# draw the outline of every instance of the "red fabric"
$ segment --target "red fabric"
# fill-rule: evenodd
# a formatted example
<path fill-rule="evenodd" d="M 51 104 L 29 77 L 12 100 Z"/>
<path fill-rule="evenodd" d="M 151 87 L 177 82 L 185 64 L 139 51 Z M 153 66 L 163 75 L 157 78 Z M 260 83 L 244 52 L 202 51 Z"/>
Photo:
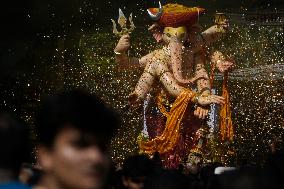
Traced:
<path fill-rule="evenodd" d="M 189 27 L 197 23 L 198 19 L 198 13 L 200 17 L 200 15 L 205 12 L 205 9 L 201 8 L 194 8 L 192 11 L 188 12 L 179 13 L 171 12 L 164 12 L 158 22 L 158 24 L 162 27 L 179 27 L 184 26 Z M 149 8 L 151 9 L 147 9 L 153 14 L 157 14 L 159 10 L 160 9 L 154 8 Z"/>
<path fill-rule="evenodd" d="M 172 169 L 176 169 L 180 163 L 187 159 L 188 154 L 191 149 L 195 148 L 198 142 L 198 138 L 196 138 L 196 132 L 202 127 L 203 120 L 199 119 L 193 115 L 193 107 L 189 106 L 186 114 L 185 114 L 182 126 L 180 139 L 177 145 L 173 151 L 160 156 L 163 160 L 163 166 Z M 166 118 L 159 111 L 158 113 L 153 100 L 148 106 L 146 113 L 146 121 L 148 134 L 150 139 L 154 138 L 162 133 L 166 123 Z"/>

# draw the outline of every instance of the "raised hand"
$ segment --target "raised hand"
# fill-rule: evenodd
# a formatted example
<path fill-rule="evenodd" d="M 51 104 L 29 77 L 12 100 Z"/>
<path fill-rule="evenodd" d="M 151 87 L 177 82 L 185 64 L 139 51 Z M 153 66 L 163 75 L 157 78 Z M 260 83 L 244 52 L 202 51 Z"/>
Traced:
<path fill-rule="evenodd" d="M 218 62 L 217 60 L 216 66 L 221 73 L 225 73 L 223 72 L 228 71 L 230 70 L 234 67 L 235 63 L 234 61 L 230 60 L 219 60 Z"/>
<path fill-rule="evenodd" d="M 230 71 L 235 66 L 235 62 L 233 58 L 225 57 L 221 52 L 217 51 L 216 51 L 212 54 L 211 59 L 211 61 L 216 64 L 217 69 L 222 73 L 228 71 Z"/>
<path fill-rule="evenodd" d="M 130 47 L 130 36 L 128 35 L 123 35 L 119 40 L 114 50 L 115 52 L 119 53 L 123 53 L 127 52 Z"/>

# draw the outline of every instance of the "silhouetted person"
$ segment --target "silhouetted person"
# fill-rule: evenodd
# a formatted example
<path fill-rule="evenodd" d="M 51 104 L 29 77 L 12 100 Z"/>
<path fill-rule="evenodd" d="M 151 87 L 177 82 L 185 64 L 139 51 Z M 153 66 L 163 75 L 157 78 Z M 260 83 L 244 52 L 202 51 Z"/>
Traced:
<path fill-rule="evenodd" d="M 153 173 L 155 167 L 153 162 L 145 155 L 137 155 L 135 156 L 131 156 L 126 159 L 123 165 L 123 169 L 122 174 L 123 174 L 122 178 L 122 182 L 125 188 L 130 189 L 143 189 L 144 187 L 144 183 L 148 176 Z"/>
<path fill-rule="evenodd" d="M 159 171 L 157 171 L 154 173 L 146 180 L 145 185 L 145 189 L 185 189 L 189 188 L 189 183 L 186 177 L 182 174 L 176 170 L 162 170 L 162 169 Z"/>
<path fill-rule="evenodd" d="M 62 92 L 54 95 L 46 99 L 41 106 L 37 119 L 37 124 L 39 136 L 39 143 L 38 152 L 39 163 L 44 172 L 39 187 L 41 186 L 47 189 L 100 189 L 105 186 L 110 166 L 110 161 L 107 152 L 107 147 L 114 132 L 118 125 L 118 120 L 115 114 L 97 97 L 81 90 L 73 90 L 68 92 Z"/>
<path fill-rule="evenodd" d="M 239 188 L 246 189 L 278 189 L 283 188 L 283 185 L 279 185 L 279 182 L 271 170 L 266 170 L 261 168 L 253 167 L 245 167 L 247 168 L 237 170 L 227 171 L 221 174 L 210 179 L 207 186 L 208 189 L 241 189 Z"/>
<path fill-rule="evenodd" d="M 159 152 L 155 152 L 153 155 L 152 160 L 154 164 L 156 169 L 162 168 L 162 162 Z"/>
<path fill-rule="evenodd" d="M 0 189 L 25 189 L 29 188 L 29 187 L 19 182 L 18 179 L 20 169 L 23 162 L 27 161 L 30 155 L 30 152 L 28 136 L 28 131 L 25 126 L 19 123 L 11 114 L 5 113 L 0 113 L 0 172 Z"/>

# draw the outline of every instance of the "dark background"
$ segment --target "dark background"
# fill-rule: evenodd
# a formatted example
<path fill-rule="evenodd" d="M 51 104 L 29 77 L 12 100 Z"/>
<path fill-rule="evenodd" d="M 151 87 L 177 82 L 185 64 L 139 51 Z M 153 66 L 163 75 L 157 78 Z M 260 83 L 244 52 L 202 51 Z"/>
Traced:
<path fill-rule="evenodd" d="M 41 37 L 46 36 L 52 38 L 56 41 L 56 36 L 65 36 L 65 40 L 72 46 L 77 43 L 78 36 L 85 32 L 90 32 L 99 29 L 103 29 L 110 30 L 109 18 L 116 18 L 118 8 L 126 9 L 125 12 L 128 15 L 130 11 L 137 16 L 135 19 L 139 27 L 139 22 L 148 22 L 148 18 L 145 10 L 150 7 L 157 6 L 158 1 L 150 0 L 112 0 L 108 1 L 86 0 L 10 0 L 8 1 L 1 1 L 0 12 L 1 23 L 0 48 L 0 73 L 1 81 L 6 80 L 13 76 L 15 72 L 27 69 L 37 63 L 33 58 L 32 51 L 39 46 L 44 46 L 48 49 L 49 47 L 44 44 Z M 238 12 L 247 11 L 262 11 L 267 9 L 272 10 L 278 9 L 279 10 L 284 9 L 284 0 L 202 0 L 189 0 L 169 1 L 161 0 L 162 4 L 173 2 L 181 3 L 190 6 L 200 6 L 205 8 L 209 14 L 216 11 Z"/>
<path fill-rule="evenodd" d="M 11 0 L 7 1 L 1 1 L 0 12 L 1 23 L 0 48 L 0 77 L 2 82 L 12 79 L 15 72 L 24 70 L 28 71 L 28 69 L 39 63 L 34 60 L 33 50 L 39 47 L 48 49 L 51 48 L 42 41 L 42 36 L 47 36 L 47 38 L 54 38 L 55 43 L 58 37 L 64 36 L 69 48 L 77 48 L 73 45 L 77 44 L 80 35 L 85 32 L 91 32 L 97 29 L 102 29 L 111 30 L 109 22 L 111 18 L 116 18 L 118 8 L 126 9 L 125 12 L 128 15 L 130 11 L 137 16 L 135 19 L 139 27 L 139 22 L 148 22 L 148 18 L 145 10 L 150 7 L 157 6 L 158 1 L 150 0 L 112 0 L 108 1 L 86 0 Z M 161 0 L 162 4 L 173 2 L 181 3 L 190 6 L 200 6 L 205 8 L 209 14 L 216 11 L 238 12 L 247 11 L 262 11 L 267 9 L 272 10 L 278 9 L 279 10 L 284 9 L 284 0 L 204 0 L 200 1 L 196 0 L 191 0 L 169 1 Z M 4 86 L 1 83 L 1 88 Z"/>
<path fill-rule="evenodd" d="M 64 62 L 65 66 L 72 64 L 80 64 L 80 56 L 78 56 L 79 42 L 83 35 L 94 32 L 111 32 L 112 28 L 110 21 L 111 18 L 117 18 L 118 14 L 118 8 L 122 8 L 127 16 L 131 11 L 134 16 L 135 23 L 138 29 L 147 31 L 146 25 L 150 20 L 145 10 L 150 7 L 158 7 L 158 1 L 154 0 L 111 0 L 107 1 L 89 0 L 11 0 L 7 1 L 1 1 L 0 12 L 0 75 L 0 108 L 8 109 L 14 111 L 23 106 L 28 106 L 40 97 L 39 93 L 48 93 L 58 88 L 65 88 L 64 82 L 58 83 L 61 79 L 58 77 L 63 77 L 59 72 L 61 64 L 59 58 L 52 58 L 58 55 L 58 49 L 64 42 L 64 53 L 60 52 L 64 57 Z M 254 12 L 284 10 L 284 0 L 278 0 L 182 0 L 172 1 L 161 0 L 161 4 L 172 3 L 180 3 L 189 6 L 200 6 L 206 9 L 209 16 L 217 11 L 236 13 L 249 11 Z M 29 89 L 30 83 L 33 83 L 34 89 Z M 45 85 L 45 81 L 50 83 Z"/>

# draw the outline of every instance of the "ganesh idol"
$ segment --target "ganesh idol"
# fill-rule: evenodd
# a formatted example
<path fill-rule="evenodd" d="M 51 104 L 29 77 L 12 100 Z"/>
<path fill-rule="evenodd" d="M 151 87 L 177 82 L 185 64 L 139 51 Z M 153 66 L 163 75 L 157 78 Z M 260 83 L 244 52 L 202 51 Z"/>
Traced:
<path fill-rule="evenodd" d="M 152 33 L 157 43 L 162 43 L 163 47 L 155 50 L 144 56 L 139 58 L 135 57 L 129 57 L 126 52 L 130 49 L 130 36 L 126 35 L 122 36 L 114 50 L 116 61 L 121 68 L 130 69 L 140 68 L 144 70 L 134 90 L 129 97 L 129 104 L 132 106 L 139 106 L 148 95 L 147 94 L 151 93 L 152 101 L 155 106 L 149 106 L 147 111 L 148 117 L 147 127 L 149 138 L 138 142 L 142 152 L 149 154 L 153 154 L 157 152 L 162 155 L 166 163 L 176 165 L 181 161 L 194 149 L 198 148 L 198 144 L 200 137 L 199 130 L 204 122 L 203 119 L 208 115 L 208 106 L 213 103 L 220 104 L 224 104 L 224 98 L 220 96 L 211 94 L 209 77 L 204 65 L 209 61 L 217 67 L 219 71 L 223 72 L 231 68 L 233 64 L 222 53 L 217 51 L 209 55 L 206 48 L 216 41 L 226 32 L 228 25 L 226 21 L 221 24 L 212 26 L 201 33 L 198 23 L 198 18 L 206 11 L 202 8 L 196 7 L 192 8 L 177 4 L 168 4 L 163 6 L 159 3 L 159 8 L 151 8 L 147 10 L 154 23 L 149 29 Z"/>

